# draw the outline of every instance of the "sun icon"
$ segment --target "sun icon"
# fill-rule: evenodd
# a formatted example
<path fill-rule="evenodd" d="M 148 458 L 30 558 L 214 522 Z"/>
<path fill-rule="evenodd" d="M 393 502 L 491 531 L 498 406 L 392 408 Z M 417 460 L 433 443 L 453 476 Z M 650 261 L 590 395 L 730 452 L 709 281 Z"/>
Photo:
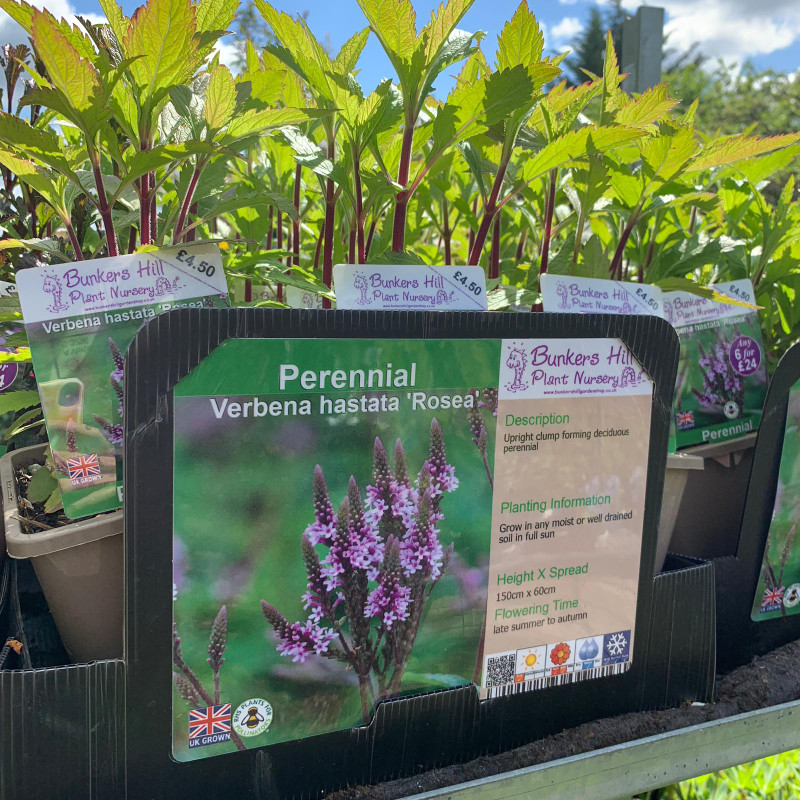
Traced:
<path fill-rule="evenodd" d="M 532 652 L 525 657 L 525 666 L 532 669 L 536 665 L 539 660 L 538 656 Z"/>

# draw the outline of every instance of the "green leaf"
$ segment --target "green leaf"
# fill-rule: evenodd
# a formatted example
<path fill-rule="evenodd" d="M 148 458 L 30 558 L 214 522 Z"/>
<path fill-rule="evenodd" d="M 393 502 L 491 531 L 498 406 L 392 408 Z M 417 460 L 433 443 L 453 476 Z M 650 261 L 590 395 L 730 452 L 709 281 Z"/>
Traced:
<path fill-rule="evenodd" d="M 131 20 L 123 40 L 123 47 L 127 57 L 143 56 L 131 64 L 130 72 L 143 93 L 143 101 L 150 100 L 159 89 L 166 89 L 173 85 L 186 83 L 194 73 L 199 61 L 197 52 L 198 44 L 194 36 L 196 31 L 195 10 L 190 0 L 149 0 L 146 4 L 137 9 Z"/>
<path fill-rule="evenodd" d="M 123 13 L 121 9 L 114 0 L 99 0 L 100 5 L 105 15 L 107 22 L 114 34 L 118 42 L 122 42 L 127 31 L 130 21 Z"/>
<path fill-rule="evenodd" d="M 333 62 L 333 68 L 335 72 L 346 75 L 354 70 L 368 39 L 370 30 L 368 27 L 355 34 L 344 44 Z"/>
<path fill-rule="evenodd" d="M 527 66 L 541 60 L 544 44 L 544 35 L 533 13 L 529 11 L 526 3 L 521 3 L 514 15 L 505 25 L 498 37 L 497 60 L 497 67 L 498 71 L 520 65 Z"/>
<path fill-rule="evenodd" d="M 32 390 L 20 390 L 0 394 L 0 415 L 12 412 L 16 412 L 39 404 L 40 402 L 38 391 Z"/>
<path fill-rule="evenodd" d="M 27 487 L 27 499 L 33 503 L 41 503 L 47 500 L 58 485 L 56 478 L 51 473 L 47 466 L 41 466 L 33 475 Z"/>
<path fill-rule="evenodd" d="M 540 295 L 538 291 L 531 289 L 518 287 L 507 284 L 501 284 L 487 294 L 487 302 L 489 311 L 498 311 L 517 306 L 531 306 L 540 300 Z M 532 270 L 534 276 L 538 282 L 538 271 Z"/>
<path fill-rule="evenodd" d="M 63 510 L 63 497 L 58 483 L 45 503 L 44 510 L 45 513 L 50 514 Z"/>
<path fill-rule="evenodd" d="M 296 128 L 286 127 L 281 130 L 281 137 L 291 148 L 298 163 L 308 168 L 321 177 L 333 180 L 350 194 L 349 186 L 350 182 L 347 172 L 339 165 L 328 159 L 320 147 Z"/>
<path fill-rule="evenodd" d="M 42 409 L 38 407 L 24 413 L 19 416 L 9 427 L 5 433 L 3 439 L 7 441 L 14 436 L 19 434 L 34 427 L 44 426 L 44 419 L 35 421 L 42 413 Z"/>
<path fill-rule="evenodd" d="M 209 129 L 213 131 L 219 130 L 229 123 L 233 116 L 236 105 L 236 87 L 231 73 L 225 66 L 219 65 L 213 70 L 206 90 L 204 115 Z"/>
<path fill-rule="evenodd" d="M 417 43 L 416 13 L 410 0 L 358 0 L 359 5 L 369 22 L 371 27 L 396 69 L 395 59 L 400 63 L 409 61 Z"/>
<path fill-rule="evenodd" d="M 53 85 L 69 102 L 74 109 L 81 114 L 87 111 L 103 100 L 99 74 L 88 58 L 83 58 L 54 22 L 50 15 L 34 10 L 31 24 L 32 38 L 37 52 L 45 65 L 49 79 Z"/>
<path fill-rule="evenodd" d="M 440 58 L 441 52 L 449 42 L 458 24 L 476 0 L 449 0 L 445 3 L 441 3 L 436 11 L 431 11 L 431 20 L 420 33 L 420 42 L 425 48 L 426 63 L 431 66 Z"/>
<path fill-rule="evenodd" d="M 276 108 L 259 111 L 251 110 L 237 116 L 232 120 L 220 141 L 225 144 L 231 144 L 246 137 L 263 134 L 270 130 L 284 126 L 301 124 L 321 116 L 326 116 L 329 112 L 313 109 Z"/>
<path fill-rule="evenodd" d="M 199 41 L 197 57 L 201 60 L 207 57 L 212 50 L 217 39 L 224 34 L 235 17 L 238 6 L 238 0 L 200 0 L 195 7 L 195 12 L 197 29 L 200 34 L 214 34 Z"/>
<path fill-rule="evenodd" d="M 707 145 L 692 162 L 687 171 L 691 173 L 731 163 L 766 153 L 795 144 L 800 140 L 800 134 L 789 134 L 763 138 L 740 135 L 724 137 Z"/>

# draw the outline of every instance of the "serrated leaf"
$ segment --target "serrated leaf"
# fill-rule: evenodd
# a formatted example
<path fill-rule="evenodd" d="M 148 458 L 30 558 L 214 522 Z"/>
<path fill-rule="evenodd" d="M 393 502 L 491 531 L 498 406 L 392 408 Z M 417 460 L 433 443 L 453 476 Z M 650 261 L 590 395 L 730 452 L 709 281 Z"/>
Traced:
<path fill-rule="evenodd" d="M 795 144 L 800 140 L 800 134 L 783 135 L 763 138 L 741 135 L 725 137 L 710 144 L 694 159 L 686 170 L 690 173 L 712 168 L 749 158 Z"/>
<path fill-rule="evenodd" d="M 540 300 L 540 295 L 538 291 L 528 288 L 522 288 L 505 284 L 500 284 L 493 290 L 487 293 L 487 305 L 489 311 L 498 311 L 517 306 L 531 306 Z M 533 270 L 537 280 L 538 282 L 538 272 Z"/>
<path fill-rule="evenodd" d="M 615 120 L 617 124 L 640 128 L 648 128 L 665 118 L 674 107 L 678 105 L 678 101 L 671 99 L 668 95 L 668 84 L 661 83 L 647 90 L 639 96 L 628 101 L 617 111 Z"/>
<path fill-rule="evenodd" d="M 121 9 L 114 0 L 99 0 L 100 5 L 105 15 L 108 24 L 116 37 L 118 42 L 122 42 L 127 31 L 130 21 L 123 13 Z"/>
<path fill-rule="evenodd" d="M 521 171 L 522 180 L 527 183 L 547 172 L 585 154 L 587 151 L 604 152 L 615 147 L 635 142 L 644 136 L 643 132 L 633 129 L 610 127 L 593 128 L 588 126 L 568 133 L 546 145 L 534 156 L 526 160 Z"/>
<path fill-rule="evenodd" d="M 236 105 L 236 87 L 232 76 L 227 67 L 219 65 L 212 72 L 206 89 L 204 114 L 206 122 L 210 130 L 215 131 L 220 129 L 229 123 L 233 116 Z"/>
<path fill-rule="evenodd" d="M 0 394 L 0 415 L 29 408 L 40 403 L 38 391 L 32 390 L 22 390 L 18 391 L 6 392 Z"/>
<path fill-rule="evenodd" d="M 409 61 L 414 50 L 417 41 L 416 18 L 416 13 L 410 0 L 358 0 L 359 5 L 369 22 L 372 29 L 389 56 L 390 60 Z"/>
<path fill-rule="evenodd" d="M 497 67 L 498 71 L 520 65 L 525 66 L 531 65 L 541 60 L 544 46 L 544 35 L 533 13 L 529 11 L 527 3 L 522 2 L 510 20 L 506 23 L 498 37 L 497 60 Z"/>
<path fill-rule="evenodd" d="M 93 105 L 102 101 L 102 93 L 99 74 L 88 58 L 81 57 L 79 53 L 54 22 L 50 15 L 34 10 L 31 23 L 32 38 L 37 51 L 45 66 L 51 83 L 69 102 L 77 112 L 87 112 Z"/>
<path fill-rule="evenodd" d="M 143 93 L 143 100 L 150 99 L 160 89 L 166 89 L 173 85 L 186 83 L 193 74 L 199 61 L 197 50 L 195 8 L 189 0 L 149 0 L 146 4 L 138 8 L 132 17 L 124 38 L 123 47 L 127 57 L 142 56 L 131 64 L 130 71 Z"/>
<path fill-rule="evenodd" d="M 207 37 L 207 41 L 199 40 L 197 57 L 201 60 L 207 57 L 212 50 L 218 38 L 226 32 L 236 15 L 236 11 L 239 5 L 238 0 L 200 0 L 195 7 L 195 11 L 197 31 L 201 34 L 213 34 L 213 36 Z"/>
<path fill-rule="evenodd" d="M 422 30 L 419 37 L 420 41 L 425 47 L 426 63 L 430 65 L 437 59 L 441 50 L 450 39 L 460 21 L 476 0 L 449 0 L 445 3 L 440 3 L 439 8 L 431 12 L 431 20 Z"/>
<path fill-rule="evenodd" d="M 15 419 L 6 431 L 3 437 L 6 441 L 18 434 L 33 427 L 44 425 L 44 419 L 36 419 L 42 415 L 41 408 L 36 408 L 25 412 Z"/>
<path fill-rule="evenodd" d="M 340 165 L 332 163 L 318 145 L 296 128 L 286 127 L 281 130 L 282 138 L 289 146 L 293 152 L 295 160 L 300 164 L 308 168 L 321 177 L 332 179 L 349 193 L 349 177 L 344 169 Z"/>
<path fill-rule="evenodd" d="M 245 137 L 256 135 L 262 135 L 270 130 L 289 125 L 296 125 L 326 115 L 327 112 L 314 109 L 276 108 L 258 111 L 250 110 L 234 118 L 229 125 L 220 141 L 225 144 L 230 144 Z"/>
<path fill-rule="evenodd" d="M 46 9 L 38 10 L 23 0 L 0 0 L 0 7 L 8 13 L 28 34 L 32 36 L 32 24 L 34 13 L 41 13 L 47 17 L 49 21 L 69 42 L 81 57 L 92 59 L 95 54 L 95 49 L 90 39 L 76 26 L 72 26 L 64 19 L 58 20 Z"/>
<path fill-rule="evenodd" d="M 353 72 L 369 37 L 370 28 L 366 27 L 354 35 L 346 41 L 333 61 L 333 68 L 336 72 L 346 75 Z"/>

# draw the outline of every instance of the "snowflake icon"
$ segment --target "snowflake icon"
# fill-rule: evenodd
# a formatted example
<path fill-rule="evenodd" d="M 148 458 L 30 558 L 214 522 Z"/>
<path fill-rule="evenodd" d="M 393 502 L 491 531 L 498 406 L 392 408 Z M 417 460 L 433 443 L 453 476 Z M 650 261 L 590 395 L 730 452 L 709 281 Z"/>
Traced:
<path fill-rule="evenodd" d="M 628 643 L 624 633 L 616 633 L 611 635 L 606 645 L 607 652 L 612 656 L 619 656 L 624 653 Z"/>

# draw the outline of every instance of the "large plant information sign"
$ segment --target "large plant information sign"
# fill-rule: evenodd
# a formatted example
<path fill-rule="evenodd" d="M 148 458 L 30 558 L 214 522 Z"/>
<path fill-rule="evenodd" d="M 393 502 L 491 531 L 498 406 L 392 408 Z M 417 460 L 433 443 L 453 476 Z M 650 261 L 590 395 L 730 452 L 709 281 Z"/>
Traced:
<path fill-rule="evenodd" d="M 19 294 L 49 437 L 67 517 L 77 519 L 120 507 L 122 499 L 121 459 L 123 438 L 122 423 L 124 353 L 137 330 L 148 319 L 171 308 L 226 305 L 227 287 L 218 249 L 210 244 L 78 262 L 20 271 L 17 276 Z"/>
<path fill-rule="evenodd" d="M 762 335 L 756 310 L 719 302 L 684 292 L 664 292 L 663 297 L 664 316 L 675 328 L 680 338 L 681 350 L 673 413 L 678 448 L 701 443 L 723 442 L 758 430 L 767 388 L 767 374 Z M 745 279 L 712 287 L 742 304 L 753 304 L 755 296 L 751 281 Z"/>
<path fill-rule="evenodd" d="M 625 672 L 633 660 L 653 384 L 618 339 L 330 340 L 235 339 L 226 341 L 174 388 L 174 510 L 173 757 L 188 761 L 367 724 L 381 700 L 473 684 L 484 699 Z"/>
<path fill-rule="evenodd" d="M 752 619 L 757 622 L 793 615 L 800 612 L 800 539 L 797 535 L 797 527 L 800 522 L 800 381 L 790 389 L 785 431 L 781 456 L 775 501 L 762 566 L 751 615 Z"/>

